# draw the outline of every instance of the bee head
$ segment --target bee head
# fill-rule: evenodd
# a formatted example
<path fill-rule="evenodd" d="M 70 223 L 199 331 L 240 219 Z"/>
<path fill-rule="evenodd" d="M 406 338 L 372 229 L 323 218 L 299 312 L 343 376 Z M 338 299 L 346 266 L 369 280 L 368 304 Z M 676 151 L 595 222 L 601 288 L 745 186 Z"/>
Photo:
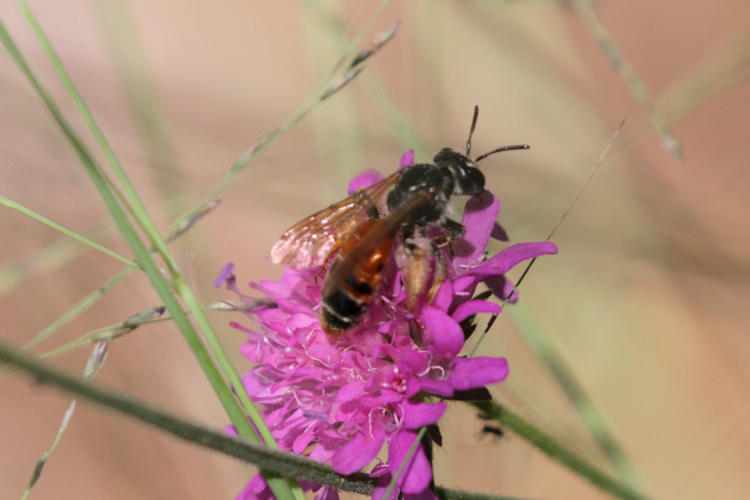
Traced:
<path fill-rule="evenodd" d="M 489 156 L 499 152 L 522 149 L 529 149 L 530 145 L 512 145 L 499 147 L 477 157 L 476 159 L 472 160 L 470 155 L 471 151 L 471 141 L 477 123 L 479 108 L 475 106 L 469 133 L 466 144 L 466 153 L 462 154 L 450 148 L 446 148 L 439 152 L 434 158 L 435 163 L 439 165 L 439 159 L 449 165 L 456 165 L 452 169 L 458 169 L 466 173 L 467 178 L 466 185 L 461 185 L 460 177 L 457 179 L 458 185 L 465 189 L 463 193 L 456 192 L 456 194 L 477 194 L 483 191 L 484 187 L 484 177 L 478 169 L 478 163 Z M 481 177 L 481 185 L 479 182 L 479 177 Z M 468 169 L 473 170 L 468 173 Z"/>
<path fill-rule="evenodd" d="M 481 171 L 477 168 L 477 163 L 468 156 L 450 148 L 444 148 L 434 156 L 433 161 L 439 168 L 448 170 L 454 181 L 453 194 L 464 195 L 471 195 L 478 194 L 484 191 L 485 178 Z"/>

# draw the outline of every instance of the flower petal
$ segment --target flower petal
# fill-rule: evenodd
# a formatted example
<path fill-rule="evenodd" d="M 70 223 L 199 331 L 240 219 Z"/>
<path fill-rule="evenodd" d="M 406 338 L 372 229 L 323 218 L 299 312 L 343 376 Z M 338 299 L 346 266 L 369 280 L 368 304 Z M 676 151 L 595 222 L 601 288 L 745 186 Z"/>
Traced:
<path fill-rule="evenodd" d="M 502 300 L 506 300 L 510 303 L 516 303 L 518 299 L 518 292 L 515 288 L 515 284 L 503 275 L 494 275 L 492 276 L 488 276 L 484 281 L 485 285 L 494 293 L 494 295 Z"/>
<path fill-rule="evenodd" d="M 473 315 L 480 313 L 490 313 L 495 314 L 499 313 L 502 309 L 500 305 L 495 303 L 483 300 L 470 300 L 458 306 L 451 316 L 456 322 L 460 322 Z"/>
<path fill-rule="evenodd" d="M 405 412 L 403 426 L 408 429 L 414 429 L 438 422 L 445 412 L 447 407 L 443 401 L 435 404 L 421 403 L 411 403 L 407 401 L 404 405 Z"/>
<path fill-rule="evenodd" d="M 470 271 L 472 274 L 485 275 L 496 275 L 505 273 L 520 262 L 546 254 L 556 254 L 558 250 L 556 246 L 550 242 L 539 242 L 537 243 L 522 243 L 510 246 L 489 259 L 483 262 L 478 266 Z"/>
<path fill-rule="evenodd" d="M 500 209 L 500 203 L 493 194 L 485 190 L 482 194 L 470 197 L 466 204 L 462 222 L 466 229 L 466 234 L 455 244 L 455 257 L 452 262 L 455 270 L 463 267 L 472 266 L 482 258 Z"/>
<path fill-rule="evenodd" d="M 463 390 L 481 387 L 504 380 L 508 374 L 508 364 L 506 358 L 478 357 L 473 358 L 456 358 L 449 380 L 454 389 L 459 390 Z"/>
<path fill-rule="evenodd" d="M 452 358 L 456 356 L 463 346 L 465 340 L 460 326 L 449 316 L 440 310 L 430 307 L 426 307 L 423 311 L 420 317 L 421 322 L 430 338 L 433 350 L 437 355 L 447 358 Z"/>
<path fill-rule="evenodd" d="M 270 488 L 261 475 L 257 474 L 236 497 L 236 500 L 272 500 L 275 498 Z"/>
<path fill-rule="evenodd" d="M 228 287 L 234 283 L 235 279 L 233 272 L 234 267 L 234 263 L 229 262 L 224 266 L 215 280 L 214 285 L 216 288 L 220 288 L 223 283 L 227 282 Z"/>
<path fill-rule="evenodd" d="M 346 475 L 351 474 L 360 470 L 372 461 L 378 454 L 385 440 L 385 436 L 380 428 L 372 428 L 376 435 L 372 438 L 363 431 L 356 435 L 336 451 L 331 460 L 331 464 L 336 472 Z"/>
<path fill-rule="evenodd" d="M 432 478 L 432 470 L 429 462 L 420 443 L 416 450 L 413 454 L 404 468 L 402 474 L 397 483 L 403 493 L 420 493 L 428 486 Z M 391 469 L 391 473 L 395 475 L 397 472 L 417 437 L 416 432 L 404 430 L 394 435 L 389 441 L 388 448 L 388 462 Z"/>
<path fill-rule="evenodd" d="M 453 300 L 454 296 L 454 291 L 453 286 L 450 281 L 445 280 L 440 287 L 435 297 L 432 302 L 431 306 L 442 311 L 447 311 L 451 304 Z"/>
<path fill-rule="evenodd" d="M 349 195 L 354 194 L 357 190 L 369 187 L 378 182 L 384 178 L 382 174 L 376 170 L 370 169 L 355 177 L 350 183 L 347 191 Z"/>
<path fill-rule="evenodd" d="M 439 380 L 424 378 L 419 381 L 419 389 L 426 393 L 444 397 L 450 397 L 454 394 L 454 389 L 448 381 L 444 380 Z"/>
<path fill-rule="evenodd" d="M 400 169 L 406 166 L 413 165 L 414 163 L 414 150 L 410 150 L 405 153 L 401 157 L 399 165 L 399 169 Z"/>
<path fill-rule="evenodd" d="M 339 496 L 338 491 L 335 487 L 327 486 L 323 486 L 320 490 L 315 496 L 315 500 L 339 500 Z"/>

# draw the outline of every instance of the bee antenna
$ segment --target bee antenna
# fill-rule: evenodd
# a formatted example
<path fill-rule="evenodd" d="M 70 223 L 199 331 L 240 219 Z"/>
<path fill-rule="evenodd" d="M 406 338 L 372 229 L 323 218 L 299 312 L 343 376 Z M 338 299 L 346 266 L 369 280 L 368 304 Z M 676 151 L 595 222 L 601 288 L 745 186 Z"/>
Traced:
<path fill-rule="evenodd" d="M 524 144 L 522 145 L 511 145 L 499 147 L 489 152 L 484 154 L 477 157 L 474 161 L 478 162 L 484 159 L 493 154 L 505 151 L 516 150 L 523 150 L 531 148 L 529 145 Z"/>
<path fill-rule="evenodd" d="M 472 137 L 477 123 L 479 109 L 477 104 L 474 108 L 473 116 L 467 141 L 466 146 L 466 156 L 468 157 L 470 154 Z"/>

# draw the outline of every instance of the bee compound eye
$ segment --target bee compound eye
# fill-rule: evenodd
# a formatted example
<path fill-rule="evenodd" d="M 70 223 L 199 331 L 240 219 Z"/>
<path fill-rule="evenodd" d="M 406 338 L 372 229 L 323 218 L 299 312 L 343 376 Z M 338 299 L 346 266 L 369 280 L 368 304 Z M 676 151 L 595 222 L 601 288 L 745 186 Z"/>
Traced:
<path fill-rule="evenodd" d="M 484 176 L 480 170 L 476 168 L 469 168 L 471 167 L 462 169 L 461 174 L 458 178 L 459 190 L 457 190 L 457 194 L 471 195 L 476 194 L 481 194 L 484 190 L 485 180 Z"/>

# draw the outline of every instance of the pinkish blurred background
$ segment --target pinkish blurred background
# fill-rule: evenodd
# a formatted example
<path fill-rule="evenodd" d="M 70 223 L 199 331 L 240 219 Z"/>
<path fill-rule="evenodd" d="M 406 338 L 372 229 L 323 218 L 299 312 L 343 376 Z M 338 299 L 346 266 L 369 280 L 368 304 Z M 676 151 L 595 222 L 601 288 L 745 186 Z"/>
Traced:
<path fill-rule="evenodd" d="M 498 322 L 479 353 L 507 356 L 512 367 L 509 381 L 493 389 L 497 398 L 609 471 L 614 472 L 545 365 L 519 333 L 529 317 L 567 361 L 633 463 L 645 491 L 657 499 L 743 499 L 750 490 L 750 373 L 749 300 L 750 10 L 746 2 L 593 2 L 536 2 L 420 1 L 390 3 L 361 44 L 400 19 L 401 30 L 351 85 L 319 107 L 264 152 L 223 191 L 221 206 L 170 247 L 204 303 L 229 297 L 211 284 L 225 262 L 235 261 L 240 282 L 278 277 L 282 270 L 268 263 L 267 252 L 280 233 L 297 219 L 342 197 L 350 177 L 369 167 L 392 172 L 404 150 L 414 147 L 423 162 L 443 146 L 463 147 L 474 103 L 481 107 L 474 152 L 523 141 L 533 149 L 495 157 L 482 165 L 490 187 L 503 202 L 500 219 L 514 241 L 541 240 L 553 228 L 622 119 L 628 121 L 598 174 L 555 236 L 561 254 L 538 261 L 523 285 L 521 304 Z M 83 96 L 162 227 L 207 196 L 247 145 L 280 125 L 306 99 L 377 9 L 376 2 L 39 1 L 31 5 Z M 233 498 L 255 471 L 249 466 L 177 440 L 83 401 L 30 498 L 182 499 Z M 127 255 L 131 255 L 67 143 L 5 51 L 0 56 L 0 194 Z M 0 336 L 20 347 L 123 266 L 9 209 L 0 210 Z M 436 479 L 441 486 L 538 499 L 609 498 L 510 433 L 499 441 L 479 434 L 483 424 L 467 406 L 453 404 L 444 423 L 445 446 L 436 452 Z M 204 424 L 221 429 L 228 422 L 176 327 L 166 323 L 142 328 L 114 342 L 97 381 Z M 20 498 L 39 455 L 51 442 L 70 398 L 21 374 L 0 378 L 0 498 Z M 144 276 L 134 275 L 114 287 L 97 304 L 33 350 L 39 354 L 160 302 Z M 0 15 L 29 61 L 80 131 L 86 129 L 16 5 L 4 4 Z M 210 315 L 241 371 L 248 365 L 235 351 L 244 339 L 227 326 L 231 313 Z M 613 68 L 598 43 L 594 13 L 627 62 L 621 74 Z M 80 375 L 90 349 L 80 349 L 48 360 Z M 643 82 L 660 118 L 654 119 L 636 99 L 623 75 Z M 663 146 L 665 124 L 680 143 L 685 159 L 680 161 Z"/>

